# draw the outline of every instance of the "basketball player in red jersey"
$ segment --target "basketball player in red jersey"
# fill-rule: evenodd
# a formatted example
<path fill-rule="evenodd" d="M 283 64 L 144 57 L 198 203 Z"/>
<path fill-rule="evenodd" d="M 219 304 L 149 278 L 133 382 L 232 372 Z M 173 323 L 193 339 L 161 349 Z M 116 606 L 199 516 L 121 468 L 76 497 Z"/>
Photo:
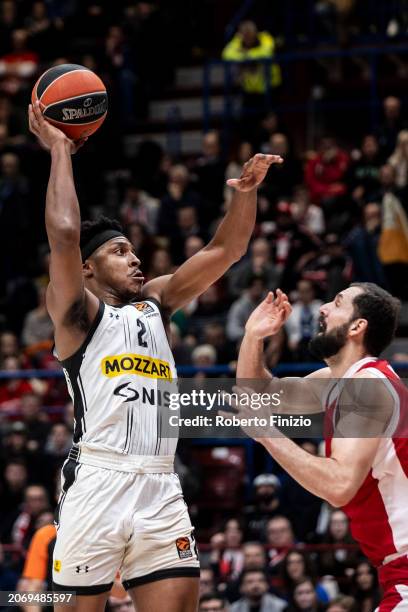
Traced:
<path fill-rule="evenodd" d="M 272 408 L 272 413 L 301 414 L 326 410 L 326 457 L 312 456 L 275 429 L 263 432 L 246 429 L 289 474 L 310 492 L 326 500 L 334 507 L 342 507 L 350 519 L 352 533 L 371 562 L 377 567 L 384 594 L 379 611 L 408 610 L 408 521 L 406 517 L 408 501 L 408 439 L 403 430 L 407 403 L 406 389 L 390 365 L 378 357 L 392 340 L 397 322 L 399 302 L 383 289 L 371 283 L 355 283 L 337 295 L 332 302 L 324 304 L 320 310 L 320 330 L 312 340 L 310 348 L 315 355 L 326 362 L 328 367 L 317 371 L 302 379 L 275 379 L 263 366 L 263 339 L 277 333 L 290 315 L 291 309 L 287 296 L 278 289 L 275 298 L 271 292 L 248 319 L 239 357 L 237 372 L 238 385 L 243 385 L 251 379 L 265 391 L 280 394 L 281 403 L 278 409 Z M 346 418 L 346 437 L 336 437 L 337 423 L 341 426 L 342 390 L 345 385 L 364 385 L 363 410 L 360 403 Z M 248 407 L 237 405 L 240 417 L 255 416 Z M 375 407 L 381 407 L 381 426 L 376 419 Z M 323 402 L 319 386 L 326 389 Z M 344 379 L 366 379 L 358 382 Z M 350 437 L 359 434 L 366 437 Z"/>
<path fill-rule="evenodd" d="M 29 108 L 30 129 L 51 153 L 51 168 L 46 200 L 45 222 L 51 251 L 50 282 L 47 291 L 47 307 L 54 324 L 56 352 L 63 367 L 75 410 L 74 445 L 63 468 L 63 485 L 56 518 L 57 536 L 54 554 L 53 576 L 54 588 L 61 591 L 73 589 L 77 593 L 76 608 L 77 612 L 96 612 L 104 609 L 116 572 L 120 568 L 124 586 L 129 590 L 137 610 L 153 612 L 193 612 L 197 606 L 199 565 L 193 532 L 173 463 L 176 441 L 162 437 L 156 402 L 149 403 L 160 379 L 173 380 L 177 375 L 161 317 L 162 312 L 171 313 L 201 294 L 227 271 L 246 251 L 255 224 L 257 186 L 262 182 L 271 164 L 283 161 L 279 156 L 257 154 L 245 165 L 241 178 L 228 181 L 235 190 L 230 207 L 209 244 L 178 268 L 174 274 L 156 278 L 144 285 L 141 263 L 119 225 L 106 219 L 81 228 L 80 210 L 75 189 L 71 159 L 78 146 L 44 119 L 37 103 Z"/>

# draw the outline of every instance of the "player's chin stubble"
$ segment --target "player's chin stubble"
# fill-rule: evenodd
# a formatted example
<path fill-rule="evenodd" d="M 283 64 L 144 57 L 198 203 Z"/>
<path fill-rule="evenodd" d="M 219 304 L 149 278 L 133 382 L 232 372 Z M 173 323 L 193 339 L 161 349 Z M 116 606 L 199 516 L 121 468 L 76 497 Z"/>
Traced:
<path fill-rule="evenodd" d="M 327 359 L 337 354 L 345 345 L 347 341 L 347 335 L 350 323 L 348 322 L 328 332 L 324 331 L 319 332 L 315 337 L 310 340 L 309 347 L 310 352 L 318 359 Z"/>

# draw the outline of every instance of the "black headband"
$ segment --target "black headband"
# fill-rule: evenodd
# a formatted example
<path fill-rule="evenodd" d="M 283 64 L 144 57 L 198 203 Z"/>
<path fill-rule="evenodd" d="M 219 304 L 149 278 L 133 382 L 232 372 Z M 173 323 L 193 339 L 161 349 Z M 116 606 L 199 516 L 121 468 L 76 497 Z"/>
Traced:
<path fill-rule="evenodd" d="M 106 242 L 114 238 L 119 237 L 124 237 L 123 233 L 117 230 L 113 229 L 109 229 L 101 232 L 96 235 L 89 240 L 86 244 L 81 247 L 81 254 L 83 262 L 93 254 L 95 250 L 102 246 Z"/>

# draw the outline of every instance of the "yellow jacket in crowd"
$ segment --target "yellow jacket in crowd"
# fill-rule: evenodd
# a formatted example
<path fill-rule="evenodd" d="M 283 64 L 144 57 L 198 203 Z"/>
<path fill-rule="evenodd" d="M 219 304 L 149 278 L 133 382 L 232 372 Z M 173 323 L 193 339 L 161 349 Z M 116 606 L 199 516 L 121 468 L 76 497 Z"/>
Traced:
<path fill-rule="evenodd" d="M 265 59 L 273 57 L 275 49 L 275 42 L 273 36 L 266 31 L 262 31 L 257 34 L 259 45 L 248 48 L 245 48 L 242 43 L 242 37 L 238 32 L 226 46 L 222 53 L 222 59 L 227 61 L 242 62 L 246 60 Z M 242 86 L 244 91 L 249 94 L 260 94 L 265 93 L 266 89 L 265 78 L 265 66 L 257 64 L 248 64 L 242 69 L 241 80 Z M 276 64 L 272 64 L 271 69 L 271 87 L 278 87 L 281 83 L 281 74 L 280 67 Z"/>

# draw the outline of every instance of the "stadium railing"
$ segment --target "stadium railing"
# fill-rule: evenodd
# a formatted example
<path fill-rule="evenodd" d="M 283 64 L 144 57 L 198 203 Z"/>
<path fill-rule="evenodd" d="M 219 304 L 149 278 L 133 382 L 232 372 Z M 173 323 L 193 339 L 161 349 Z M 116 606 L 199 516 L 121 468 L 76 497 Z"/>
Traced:
<path fill-rule="evenodd" d="M 359 108 L 368 109 L 370 116 L 370 125 L 372 130 L 378 125 L 381 101 L 378 83 L 379 79 L 379 60 L 385 56 L 396 56 L 408 53 L 408 42 L 398 44 L 375 46 L 354 47 L 350 49 L 324 49 L 295 51 L 276 54 L 273 58 L 250 60 L 243 62 L 226 61 L 219 59 L 213 59 L 207 62 L 204 67 L 203 86 L 203 123 L 205 132 L 211 128 L 211 122 L 213 118 L 217 117 L 222 119 L 224 125 L 228 125 L 232 120 L 240 115 L 240 110 L 237 106 L 237 93 L 234 77 L 241 64 L 260 64 L 264 65 L 266 89 L 265 94 L 267 107 L 279 113 L 304 113 L 310 119 L 320 112 L 337 112 L 341 110 L 347 111 Z M 365 57 L 369 64 L 368 96 L 365 100 L 353 95 L 353 99 L 328 101 L 312 95 L 304 102 L 286 103 L 282 106 L 273 101 L 273 91 L 270 85 L 270 68 L 272 64 L 279 64 L 283 74 L 283 86 L 290 88 L 292 81 L 285 74 L 290 66 L 301 63 L 333 59 Z M 222 66 L 223 72 L 223 108 L 221 114 L 213 113 L 211 107 L 212 83 L 212 73 L 214 68 Z"/>

